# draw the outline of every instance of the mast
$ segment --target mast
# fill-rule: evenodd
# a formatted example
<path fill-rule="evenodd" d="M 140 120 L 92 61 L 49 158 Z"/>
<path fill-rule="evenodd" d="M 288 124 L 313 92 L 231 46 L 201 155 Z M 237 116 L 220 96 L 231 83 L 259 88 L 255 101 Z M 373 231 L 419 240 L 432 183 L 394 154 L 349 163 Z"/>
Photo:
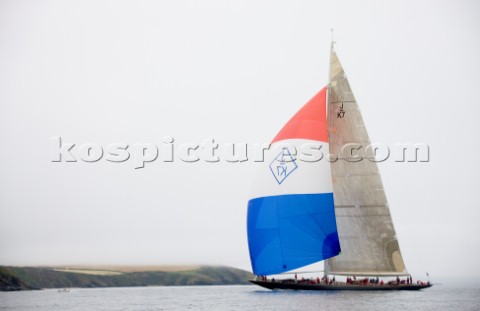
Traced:
<path fill-rule="evenodd" d="M 331 74 L 331 69 L 332 53 L 334 49 L 334 45 L 335 43 L 333 35 L 334 30 L 335 29 L 331 28 L 331 40 L 330 49 L 329 64 L 328 75 L 327 94 L 327 118 L 328 116 L 328 103 L 330 90 Z"/>
<path fill-rule="evenodd" d="M 333 34 L 334 30 L 335 29 L 331 28 L 331 39 L 330 52 L 329 59 L 328 80 L 327 88 L 326 101 L 326 106 L 327 124 L 328 124 L 329 115 L 330 97 L 330 90 L 331 74 L 331 70 L 332 54 L 334 47 L 334 41 Z M 329 265 L 327 260 L 324 260 L 324 277 L 326 277 L 329 273 Z"/>

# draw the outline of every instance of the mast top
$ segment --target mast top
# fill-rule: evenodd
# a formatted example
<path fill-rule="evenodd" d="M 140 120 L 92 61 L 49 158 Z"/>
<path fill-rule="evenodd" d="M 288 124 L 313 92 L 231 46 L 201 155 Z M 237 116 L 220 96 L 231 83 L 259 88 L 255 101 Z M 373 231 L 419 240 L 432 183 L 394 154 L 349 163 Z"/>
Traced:
<path fill-rule="evenodd" d="M 336 43 L 334 40 L 334 28 L 331 28 L 331 50 L 332 52 L 334 48 L 334 44 Z"/>

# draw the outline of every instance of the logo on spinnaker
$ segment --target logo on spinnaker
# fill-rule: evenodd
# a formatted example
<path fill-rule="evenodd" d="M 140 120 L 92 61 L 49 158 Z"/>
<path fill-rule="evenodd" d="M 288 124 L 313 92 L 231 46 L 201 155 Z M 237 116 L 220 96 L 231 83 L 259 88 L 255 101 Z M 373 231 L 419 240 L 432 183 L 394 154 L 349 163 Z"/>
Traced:
<path fill-rule="evenodd" d="M 270 164 L 269 166 L 272 173 L 279 185 L 294 171 L 298 168 L 298 166 L 295 161 L 295 157 L 291 154 L 288 148 L 283 148 L 280 154 L 278 154 Z"/>

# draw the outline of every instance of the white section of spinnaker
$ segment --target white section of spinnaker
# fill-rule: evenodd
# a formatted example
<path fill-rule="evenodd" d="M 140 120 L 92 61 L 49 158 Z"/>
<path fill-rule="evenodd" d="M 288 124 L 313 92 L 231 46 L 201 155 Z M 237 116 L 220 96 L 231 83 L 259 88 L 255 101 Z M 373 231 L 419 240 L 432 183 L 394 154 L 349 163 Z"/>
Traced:
<path fill-rule="evenodd" d="M 309 194 L 332 193 L 331 169 L 330 164 L 327 160 L 329 152 L 329 144 L 324 142 L 304 139 L 288 139 L 276 142 L 265 153 L 264 161 L 259 164 L 259 168 L 256 173 L 250 194 L 250 199 L 272 196 L 295 194 Z M 293 163 L 288 161 L 283 164 L 275 160 L 283 151 L 286 147 L 295 159 Z M 285 168 L 285 174 L 281 175 L 277 174 Z M 323 157 L 317 161 L 312 161 L 321 156 Z"/>

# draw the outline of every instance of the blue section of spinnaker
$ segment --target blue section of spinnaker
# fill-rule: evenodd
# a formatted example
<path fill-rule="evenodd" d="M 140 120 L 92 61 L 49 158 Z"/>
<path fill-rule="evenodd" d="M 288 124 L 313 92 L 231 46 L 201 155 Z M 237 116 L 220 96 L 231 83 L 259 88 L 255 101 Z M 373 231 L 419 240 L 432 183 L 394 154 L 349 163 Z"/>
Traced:
<path fill-rule="evenodd" d="M 250 200 L 248 205 L 247 226 L 250 257 L 254 275 L 267 275 L 281 273 L 295 269 L 338 255 L 341 251 L 337 231 L 333 199 L 333 192 L 323 194 L 298 194 L 263 197 Z"/>

